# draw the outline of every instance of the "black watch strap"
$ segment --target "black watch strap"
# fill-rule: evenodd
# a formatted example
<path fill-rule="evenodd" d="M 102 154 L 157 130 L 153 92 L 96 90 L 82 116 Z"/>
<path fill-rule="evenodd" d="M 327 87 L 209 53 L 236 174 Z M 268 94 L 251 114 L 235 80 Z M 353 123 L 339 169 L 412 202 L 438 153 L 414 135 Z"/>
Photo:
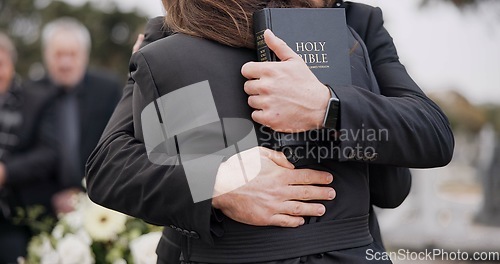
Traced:
<path fill-rule="evenodd" d="M 332 88 L 329 85 L 325 85 L 330 89 L 331 97 L 328 103 L 323 123 L 323 127 L 326 128 L 331 129 L 335 129 L 337 128 L 337 124 L 340 108 L 340 102 L 338 98 Z"/>

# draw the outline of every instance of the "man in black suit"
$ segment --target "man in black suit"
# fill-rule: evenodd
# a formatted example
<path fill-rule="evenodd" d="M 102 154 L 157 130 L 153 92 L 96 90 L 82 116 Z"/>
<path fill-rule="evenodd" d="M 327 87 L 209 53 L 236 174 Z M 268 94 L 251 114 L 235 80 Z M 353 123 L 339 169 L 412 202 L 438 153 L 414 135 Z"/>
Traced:
<path fill-rule="evenodd" d="M 121 103 L 113 118 L 115 122 L 111 122 L 98 148 L 89 160 L 88 167 L 89 193 L 92 198 L 107 206 L 138 216 L 155 223 L 167 225 L 173 215 L 169 215 L 168 210 L 157 210 L 173 203 L 181 207 L 181 201 L 168 199 L 176 196 L 166 190 L 165 194 L 160 194 L 161 189 L 153 188 L 148 191 L 148 200 L 141 204 L 119 202 L 111 198 L 132 187 L 135 183 L 139 184 L 140 179 L 135 180 L 132 174 L 142 172 L 147 179 L 158 179 L 156 186 L 164 186 L 161 181 L 163 173 L 167 172 L 160 167 L 151 165 L 144 155 L 144 146 L 131 136 L 135 133 L 130 127 L 130 107 Z M 444 147 L 443 152 L 433 153 L 435 160 L 430 159 L 414 161 L 412 157 L 405 156 L 401 160 L 401 165 L 412 166 L 432 166 L 445 164 L 450 157 L 451 135 L 446 119 L 435 105 L 427 99 L 406 74 L 403 68 L 399 66 L 390 38 L 383 28 L 381 16 L 379 10 L 360 5 L 349 5 L 348 16 L 354 24 L 358 23 L 360 35 L 365 36 L 368 49 L 372 51 L 371 55 L 374 68 L 380 63 L 392 64 L 393 71 L 389 75 L 390 69 L 383 73 L 389 76 L 377 75 L 377 70 L 374 74 L 386 80 L 379 80 L 383 96 L 402 97 L 395 92 L 401 92 L 401 88 L 413 90 L 417 96 L 422 94 L 421 98 L 418 103 L 425 107 L 424 112 L 433 118 L 431 122 L 425 122 L 418 118 L 412 118 L 412 124 L 425 123 L 439 129 L 438 134 L 439 138 L 438 148 Z M 204 241 L 210 241 L 210 235 L 222 234 L 223 230 L 218 229 L 217 225 L 205 225 L 210 214 L 198 219 L 197 225 L 190 220 L 171 221 L 183 227 L 171 225 L 172 229 L 166 229 L 166 233 L 172 230 L 178 231 L 186 236 L 196 239 L 201 237 Z M 165 260 L 165 245 L 172 243 L 164 236 L 158 249 L 161 260 Z M 207 223 L 218 223 L 217 212 L 214 211 Z M 402 82 L 393 87 L 393 83 L 383 83 L 394 81 L 391 75 L 395 75 Z M 127 171 L 113 164 L 116 160 L 120 160 L 121 164 L 126 164 Z M 387 47 L 381 51 L 376 51 L 376 47 L 388 41 Z M 426 133 L 420 137 L 427 140 L 433 139 L 434 135 Z M 367 31 L 378 33 L 371 39 L 366 36 Z M 362 109 L 358 109 L 357 116 L 362 116 Z M 344 157 L 355 160 L 358 155 L 351 157 Z M 132 99 L 124 97 L 124 102 Z M 392 164 L 391 160 L 387 160 L 387 164 Z M 372 100 L 381 100 L 377 99 L 374 95 Z M 362 20 L 366 18 L 371 21 Z M 356 16 L 351 15 L 357 12 Z M 370 110 L 369 105 L 366 110 Z M 382 186 L 385 181 L 381 181 Z"/>
<path fill-rule="evenodd" d="M 370 182 L 371 200 L 372 204 L 381 208 L 395 208 L 403 202 L 410 190 L 411 184 L 411 174 L 407 168 L 396 168 L 388 166 L 372 165 L 370 168 Z M 105 137 L 111 134 L 127 131 L 133 135 L 132 104 L 131 100 L 133 85 L 132 81 L 125 87 L 123 96 L 117 108 L 116 112 L 110 120 L 110 125 L 103 133 Z M 164 24 L 164 17 L 156 17 L 148 22 L 146 29 L 145 35 L 140 34 L 133 48 L 134 53 L 143 47 L 153 42 L 173 34 Z M 178 259 L 180 254 L 180 249 L 179 247 L 182 235 L 177 232 L 171 232 L 167 227 L 165 235 L 171 243 L 166 243 L 158 249 L 158 253 L 166 263 L 170 263 Z M 382 247 L 384 247 L 375 212 L 371 209 L 370 216 L 370 231 L 375 241 Z M 359 29 L 359 25 L 355 23 L 353 26 Z M 169 261 L 164 260 L 169 257 L 173 258 Z M 116 124 L 112 127 L 111 124 Z"/>
<path fill-rule="evenodd" d="M 60 142 L 59 146 L 60 160 L 58 170 L 58 179 L 62 191 L 53 197 L 57 212 L 69 212 L 72 208 L 70 196 L 81 190 L 85 164 L 87 158 L 97 143 L 120 97 L 120 82 L 109 74 L 87 70 L 91 45 L 90 34 L 83 24 L 72 18 L 61 18 L 47 24 L 44 28 L 42 34 L 43 55 L 48 75 L 38 83 L 46 87 L 49 92 L 54 94 L 53 109 L 56 115 L 57 125 L 55 132 Z"/>
<path fill-rule="evenodd" d="M 52 214 L 50 199 L 56 190 L 53 175 L 57 159 L 57 155 L 52 120 L 47 110 L 51 98 L 39 88 L 25 83 L 15 75 L 14 67 L 17 55 L 13 45 L 6 35 L 0 32 L 0 249 L 0 263 L 16 263 L 19 256 L 25 256 L 28 243 L 31 236 L 30 230 L 23 224 L 18 225 L 12 222 L 13 218 L 18 217 L 16 213 L 17 207 L 25 208 L 29 206 L 40 205 L 44 206 L 47 214 Z"/>

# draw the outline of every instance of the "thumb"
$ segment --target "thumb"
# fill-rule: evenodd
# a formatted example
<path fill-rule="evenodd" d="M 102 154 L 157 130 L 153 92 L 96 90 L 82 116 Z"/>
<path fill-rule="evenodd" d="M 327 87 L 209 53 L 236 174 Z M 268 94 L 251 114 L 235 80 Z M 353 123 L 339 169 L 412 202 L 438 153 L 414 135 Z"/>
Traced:
<path fill-rule="evenodd" d="M 262 155 L 268 158 L 273 161 L 273 162 L 279 166 L 290 169 L 294 169 L 295 168 L 293 164 L 289 162 L 285 155 L 281 152 L 275 151 L 264 147 L 260 147 L 260 151 Z"/>
<path fill-rule="evenodd" d="M 274 34 L 271 30 L 267 29 L 264 33 L 264 38 L 267 45 L 276 55 L 281 61 L 285 61 L 297 58 L 300 58 L 283 40 L 274 35 Z"/>

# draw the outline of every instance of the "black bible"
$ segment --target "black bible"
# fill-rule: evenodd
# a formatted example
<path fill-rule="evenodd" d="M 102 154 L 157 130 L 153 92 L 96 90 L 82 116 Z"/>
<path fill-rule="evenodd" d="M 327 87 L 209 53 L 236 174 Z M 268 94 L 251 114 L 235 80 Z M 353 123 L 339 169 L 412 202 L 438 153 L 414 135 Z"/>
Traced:
<path fill-rule="evenodd" d="M 265 8 L 254 13 L 253 17 L 257 54 L 259 61 L 276 61 L 280 60 L 276 56 L 267 46 L 264 40 L 264 31 L 268 29 L 272 30 L 274 34 L 283 40 L 304 60 L 311 70 L 322 83 L 327 84 L 333 87 L 339 85 L 349 85 L 352 83 L 351 78 L 351 69 L 348 46 L 348 28 L 346 22 L 345 10 L 342 8 Z"/>

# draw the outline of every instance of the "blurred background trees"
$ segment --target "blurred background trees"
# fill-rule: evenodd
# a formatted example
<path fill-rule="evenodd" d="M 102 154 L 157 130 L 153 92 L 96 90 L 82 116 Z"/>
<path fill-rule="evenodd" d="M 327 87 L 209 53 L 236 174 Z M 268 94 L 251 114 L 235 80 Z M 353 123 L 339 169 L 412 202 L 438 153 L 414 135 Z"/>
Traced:
<path fill-rule="evenodd" d="M 17 71 L 21 76 L 36 79 L 41 77 L 44 73 L 40 49 L 40 31 L 47 22 L 62 16 L 69 16 L 77 18 L 89 28 L 92 36 L 92 51 L 90 64 L 94 67 L 103 67 L 111 69 L 117 73 L 124 75 L 127 71 L 128 61 L 130 57 L 130 50 L 137 34 L 142 31 L 147 15 L 135 10 L 128 12 L 123 12 L 116 6 L 116 2 L 107 0 L 97 1 L 80 1 L 83 5 L 76 6 L 60 0 L 1 0 L 0 5 L 0 30 L 12 36 L 16 44 L 20 57 L 17 67 Z M 496 2 L 493 0 L 439 0 L 450 3 L 462 9 L 475 6 L 483 2 Z M 439 1 L 421 0 L 422 6 L 430 6 Z"/>
<path fill-rule="evenodd" d="M 91 67 L 105 67 L 123 76 L 127 73 L 129 60 L 133 43 L 137 34 L 143 31 L 143 26 L 147 21 L 147 16 L 135 10 L 130 12 L 122 12 L 112 1 L 88 2 L 80 6 L 71 5 L 65 2 L 54 0 L 1 0 L 0 5 L 0 30 L 6 33 L 12 37 L 18 50 L 19 56 L 17 71 L 22 77 L 37 79 L 44 75 L 40 48 L 41 30 L 46 23 L 63 16 L 70 16 L 78 19 L 87 26 L 92 36 L 92 49 L 90 63 Z"/>
<path fill-rule="evenodd" d="M 458 86 L 466 87 L 472 93 L 484 94 L 483 98 L 488 97 L 492 91 L 500 89 L 495 81 L 486 84 L 491 86 L 489 90 L 474 84 L 470 85 L 455 82 L 451 75 L 448 91 L 433 92 L 426 91 L 441 107 L 450 119 L 455 134 L 456 144 L 454 161 L 445 169 L 413 171 L 420 176 L 414 177 L 414 189 L 411 193 L 417 194 L 418 198 L 408 199 L 408 206 L 380 214 L 381 225 L 392 228 L 385 231 L 384 236 L 395 248 L 399 248 L 409 241 L 426 249 L 431 245 L 445 247 L 479 250 L 493 246 L 498 249 L 500 234 L 500 228 L 483 227 L 477 224 L 477 214 L 488 217 L 489 221 L 478 221 L 492 225 L 500 223 L 500 164 L 500 132 L 500 107 L 497 101 L 475 102 Z M 137 34 L 142 32 L 148 16 L 159 15 L 159 13 L 142 14 L 138 11 L 123 12 L 115 5 L 135 1 L 144 7 L 149 7 L 153 10 L 159 6 L 152 7 L 161 0 L 70 0 L 84 4 L 78 5 L 71 5 L 61 0 L 0 0 L 0 29 L 14 38 L 20 57 L 16 70 L 24 77 L 36 79 L 44 74 L 40 48 L 40 31 L 47 22 L 62 16 L 72 16 L 83 22 L 89 29 L 93 37 L 92 41 L 91 66 L 109 68 L 125 78 L 132 46 Z M 475 20 L 483 20 L 483 24 L 477 25 L 476 31 L 483 30 L 492 35 L 497 34 L 497 29 L 500 22 L 500 0 L 413 0 L 410 12 L 424 13 L 436 7 L 449 6 L 453 8 L 440 9 L 438 17 L 447 13 L 462 13 L 465 23 Z M 468 53 L 488 49 L 472 41 L 466 44 L 461 52 Z M 378 4 L 394 7 L 392 11 L 399 14 L 401 6 L 405 1 L 374 1 Z M 403 33 L 409 32 L 406 43 L 414 42 L 416 37 L 406 23 Z M 463 61 L 464 67 L 475 67 L 471 61 Z M 470 78 L 495 78 L 490 75 L 478 75 Z M 446 35 L 449 28 L 440 28 L 439 34 Z M 397 40 L 403 38 L 394 31 L 390 31 Z M 444 49 L 443 43 L 435 43 L 436 49 Z M 450 27 L 462 27 L 466 25 L 449 23 Z M 433 17 L 435 23 L 447 23 L 437 20 Z M 455 53 L 453 57 L 460 57 L 461 53 Z M 442 71 L 449 71 L 445 64 Z M 498 72 L 498 68 L 493 68 L 491 72 Z M 455 12 L 457 8 L 465 12 Z M 428 218 L 418 216 L 428 214 Z M 484 17 L 493 17 L 485 21 Z M 423 54 L 406 54 L 418 56 Z M 392 23 L 400 23 L 394 19 Z M 352 0 L 362 2 L 366 0 Z M 466 19 L 469 15 L 472 19 Z"/>

